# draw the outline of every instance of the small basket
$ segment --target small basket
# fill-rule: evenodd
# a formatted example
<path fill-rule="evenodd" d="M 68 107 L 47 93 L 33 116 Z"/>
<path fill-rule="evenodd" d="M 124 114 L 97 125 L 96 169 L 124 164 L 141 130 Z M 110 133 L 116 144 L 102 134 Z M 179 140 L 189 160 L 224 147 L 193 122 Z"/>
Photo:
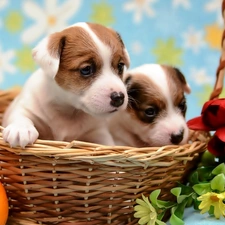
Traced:
<path fill-rule="evenodd" d="M 171 198 L 170 189 L 175 186 L 180 182 L 184 181 L 192 168 L 196 166 L 200 155 L 205 150 L 208 139 L 208 134 L 196 132 L 190 132 L 190 143 L 182 146 L 172 146 L 139 148 L 115 146 L 106 146 L 78 141 L 74 141 L 70 143 L 66 142 L 38 140 L 34 145 L 26 147 L 26 149 L 16 148 L 12 149 L 4 142 L 0 132 L 0 181 L 4 184 L 9 200 L 11 220 L 18 220 L 10 224 L 32 224 L 31 219 L 34 224 L 85 225 L 101 225 L 109 224 L 120 225 L 137 224 L 137 219 L 133 218 L 133 208 L 136 198 L 139 198 L 142 194 L 149 195 L 153 190 L 161 188 L 162 192 L 162 198 L 168 200 Z M 2 121 L 2 114 L 8 105 L 18 93 L 18 89 L 8 91 L 0 91 L 0 125 Z"/>

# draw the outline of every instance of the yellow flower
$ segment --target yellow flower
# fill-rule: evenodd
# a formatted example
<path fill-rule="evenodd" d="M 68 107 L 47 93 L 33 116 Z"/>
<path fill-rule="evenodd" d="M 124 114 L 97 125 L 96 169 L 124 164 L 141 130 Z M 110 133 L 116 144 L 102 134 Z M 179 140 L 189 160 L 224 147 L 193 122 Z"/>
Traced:
<path fill-rule="evenodd" d="M 219 217 L 221 216 L 225 216 L 225 205 L 223 201 L 225 200 L 225 192 L 218 194 L 219 193 L 209 192 L 205 194 L 204 194 L 197 198 L 202 203 L 199 205 L 199 209 L 202 210 L 201 213 L 204 214 L 204 213 L 209 211 L 211 206 L 215 207 L 214 208 L 214 214 L 217 219 L 221 218 Z"/>
<path fill-rule="evenodd" d="M 222 27 L 218 26 L 220 25 L 215 24 L 211 24 L 205 27 L 205 34 L 206 32 L 205 39 L 207 43 L 208 41 L 208 43 L 211 48 L 220 50 L 221 48 L 221 39 L 223 31 Z"/>
<path fill-rule="evenodd" d="M 136 200 L 136 203 L 139 204 L 135 206 L 134 209 L 136 211 L 134 215 L 135 218 L 140 218 L 138 222 L 141 225 L 145 225 L 145 224 L 149 225 L 153 225 L 157 224 L 164 225 L 165 223 L 158 220 L 157 217 L 157 213 L 155 209 L 149 201 L 148 198 L 143 195 L 142 196 L 143 200 L 139 199 Z"/>

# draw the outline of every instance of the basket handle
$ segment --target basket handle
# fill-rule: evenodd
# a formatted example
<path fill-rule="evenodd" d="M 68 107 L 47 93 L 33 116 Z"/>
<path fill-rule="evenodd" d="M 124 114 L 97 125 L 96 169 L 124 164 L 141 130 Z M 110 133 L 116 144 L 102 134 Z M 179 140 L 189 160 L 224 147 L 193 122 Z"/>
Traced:
<path fill-rule="evenodd" d="M 219 65 L 217 69 L 216 76 L 216 80 L 213 91 L 212 92 L 210 96 L 210 100 L 219 98 L 219 96 L 221 93 L 223 89 L 223 85 L 225 73 L 225 29 L 223 32 L 221 43 L 222 52 L 221 55 Z M 225 22 L 225 0 L 223 0 L 222 5 L 222 15 Z"/>

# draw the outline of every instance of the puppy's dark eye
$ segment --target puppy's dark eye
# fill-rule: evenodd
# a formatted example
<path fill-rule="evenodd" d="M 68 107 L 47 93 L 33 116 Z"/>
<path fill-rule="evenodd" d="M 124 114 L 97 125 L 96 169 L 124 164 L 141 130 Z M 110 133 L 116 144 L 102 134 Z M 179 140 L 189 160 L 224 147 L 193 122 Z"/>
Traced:
<path fill-rule="evenodd" d="M 157 112 L 158 111 L 156 107 L 152 106 L 148 108 L 145 110 L 145 112 L 146 116 L 150 118 L 152 118 L 156 116 Z"/>
<path fill-rule="evenodd" d="M 93 75 L 95 72 L 95 66 L 94 65 L 91 65 L 84 67 L 80 69 L 80 73 L 82 76 L 87 77 Z"/>
<path fill-rule="evenodd" d="M 184 100 L 182 101 L 181 101 L 179 105 L 178 104 L 178 108 L 182 111 L 180 112 L 185 112 L 187 108 L 186 101 Z"/>
<path fill-rule="evenodd" d="M 123 73 L 125 64 L 123 63 L 119 63 L 118 66 L 118 72 L 120 76 L 122 73 Z"/>

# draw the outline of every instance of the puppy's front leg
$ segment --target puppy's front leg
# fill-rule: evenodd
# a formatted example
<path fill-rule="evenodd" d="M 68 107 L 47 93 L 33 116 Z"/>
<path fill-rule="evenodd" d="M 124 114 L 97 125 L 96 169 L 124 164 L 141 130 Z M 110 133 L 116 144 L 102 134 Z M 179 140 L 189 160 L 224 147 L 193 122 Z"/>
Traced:
<path fill-rule="evenodd" d="M 3 140 L 9 143 L 11 147 L 15 147 L 19 146 L 23 148 L 25 148 L 25 146 L 29 144 L 33 144 L 36 140 L 38 138 L 39 134 L 35 127 L 34 126 L 33 122 L 28 118 L 24 116 L 20 115 L 21 116 L 18 115 L 15 120 L 12 121 L 3 131 Z"/>

